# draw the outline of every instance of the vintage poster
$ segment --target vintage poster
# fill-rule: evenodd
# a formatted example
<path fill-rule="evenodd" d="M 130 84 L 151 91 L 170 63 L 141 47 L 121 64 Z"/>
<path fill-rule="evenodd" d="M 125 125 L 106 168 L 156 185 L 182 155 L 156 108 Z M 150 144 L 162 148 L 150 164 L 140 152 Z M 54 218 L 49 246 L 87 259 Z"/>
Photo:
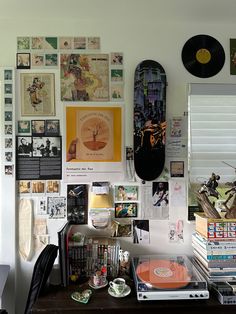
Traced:
<path fill-rule="evenodd" d="M 76 154 L 77 160 L 84 161 L 92 160 L 97 161 L 112 160 L 114 151 L 113 126 L 113 112 L 109 110 L 103 110 L 77 110 L 77 139 L 78 137 Z"/>
<path fill-rule="evenodd" d="M 60 67 L 61 71 L 60 75 L 61 79 L 61 101 L 109 101 L 109 54 L 61 54 Z"/>
<path fill-rule="evenodd" d="M 54 73 L 21 73 L 20 77 L 21 91 L 21 116 L 50 116 L 55 115 L 55 90 Z"/>
<path fill-rule="evenodd" d="M 123 141 L 122 124 L 122 109 L 120 106 L 108 107 L 76 107 L 68 106 L 66 109 L 66 157 L 67 164 L 66 171 L 66 176 L 69 182 L 74 182 L 79 178 L 83 177 L 83 179 L 89 178 L 93 180 L 107 180 L 108 176 L 108 173 L 114 175 L 119 172 L 119 178 L 123 170 L 123 152 L 122 145 Z"/>

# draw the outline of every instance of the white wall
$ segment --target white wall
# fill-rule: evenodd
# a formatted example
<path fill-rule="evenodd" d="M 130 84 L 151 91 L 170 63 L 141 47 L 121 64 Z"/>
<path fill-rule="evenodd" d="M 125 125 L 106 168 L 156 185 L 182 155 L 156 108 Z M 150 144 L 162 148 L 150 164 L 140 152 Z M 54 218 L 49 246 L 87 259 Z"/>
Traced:
<path fill-rule="evenodd" d="M 234 83 L 235 78 L 229 74 L 229 39 L 235 37 L 235 20 L 236 4 L 235 0 L 201 0 L 197 1 L 193 0 L 103 0 L 0 0 L 0 39 L 1 45 L 0 66 L 15 66 L 16 52 L 16 36 L 48 35 L 63 36 L 99 36 L 101 40 L 101 52 L 124 52 L 125 87 L 125 145 L 132 145 L 132 134 L 133 82 L 134 70 L 137 64 L 144 59 L 153 59 L 162 64 L 166 71 L 168 83 L 167 98 L 167 116 L 181 114 L 187 110 L 187 84 L 191 82 L 205 82 Z M 214 77 L 207 79 L 200 79 L 193 76 L 186 71 L 181 60 L 181 51 L 184 44 L 190 37 L 200 34 L 208 34 L 219 40 L 225 49 L 226 59 L 223 69 Z M 15 266 L 14 262 L 15 258 L 14 251 L 15 246 L 14 229 L 14 198 L 9 195 L 12 191 L 10 182 L 2 186 L 1 215 L 1 239 L 10 239 L 0 252 L 0 261 L 9 262 L 12 266 L 12 271 L 13 280 L 9 281 L 5 302 L 10 314 L 15 312 L 13 302 L 8 300 L 15 300 L 14 285 Z M 168 222 L 158 221 L 152 227 L 156 230 L 151 245 L 147 248 L 132 248 L 134 253 L 140 253 L 158 251 L 165 253 L 176 251 L 191 253 L 191 240 L 192 224 L 185 223 L 185 242 L 180 245 L 169 244 L 166 237 Z M 17 259 L 16 295 L 17 299 L 16 313 L 22 313 L 32 266 L 21 265 Z M 187 208 L 182 208 L 177 214 L 179 218 L 185 219 Z M 13 213 L 10 222 L 9 213 Z M 126 248 L 130 248 L 129 242 Z"/>

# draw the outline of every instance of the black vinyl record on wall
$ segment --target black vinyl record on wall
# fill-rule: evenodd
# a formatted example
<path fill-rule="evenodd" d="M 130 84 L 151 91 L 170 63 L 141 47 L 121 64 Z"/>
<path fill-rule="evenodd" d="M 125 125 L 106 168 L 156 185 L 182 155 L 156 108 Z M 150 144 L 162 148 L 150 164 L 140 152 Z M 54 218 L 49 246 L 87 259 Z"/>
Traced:
<path fill-rule="evenodd" d="M 186 69 L 194 76 L 202 78 L 206 78 L 211 77 L 217 74 L 222 68 L 225 62 L 225 54 L 224 50 L 222 46 L 215 38 L 208 35 L 196 35 L 188 40 L 183 47 L 182 52 L 182 61 Z"/>

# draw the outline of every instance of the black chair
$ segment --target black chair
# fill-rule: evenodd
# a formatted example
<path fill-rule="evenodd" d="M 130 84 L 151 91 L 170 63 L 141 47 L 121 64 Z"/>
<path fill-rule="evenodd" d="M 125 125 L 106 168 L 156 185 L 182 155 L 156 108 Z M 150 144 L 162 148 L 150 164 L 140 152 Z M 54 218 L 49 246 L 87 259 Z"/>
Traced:
<path fill-rule="evenodd" d="M 50 274 L 55 260 L 57 256 L 58 248 L 58 246 L 52 244 L 48 244 L 42 251 L 39 256 L 36 262 L 34 267 L 30 286 L 24 314 L 29 314 L 33 305 L 37 299 L 38 297 L 43 291 L 47 282 L 48 278 Z"/>

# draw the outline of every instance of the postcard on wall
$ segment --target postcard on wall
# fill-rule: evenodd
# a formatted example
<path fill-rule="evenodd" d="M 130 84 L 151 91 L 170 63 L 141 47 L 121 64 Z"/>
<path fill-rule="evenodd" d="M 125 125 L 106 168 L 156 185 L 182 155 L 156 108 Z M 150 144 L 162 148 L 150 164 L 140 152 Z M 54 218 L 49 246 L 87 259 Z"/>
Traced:
<path fill-rule="evenodd" d="M 61 101 L 109 101 L 109 54 L 61 54 Z"/>
<path fill-rule="evenodd" d="M 133 217 L 137 217 L 138 205 L 137 203 L 130 202 L 128 203 L 115 203 L 115 217 L 118 218 Z"/>
<path fill-rule="evenodd" d="M 47 214 L 49 214 L 49 218 L 64 218 L 66 215 L 66 197 L 48 197 L 47 200 Z"/>
<path fill-rule="evenodd" d="M 138 186 L 130 185 L 118 185 L 114 187 L 115 199 L 115 201 L 137 201 L 138 199 Z"/>
<path fill-rule="evenodd" d="M 54 73 L 21 73 L 20 77 L 21 91 L 21 116 L 50 116 L 55 115 L 55 90 Z"/>
<path fill-rule="evenodd" d="M 149 220 L 133 220 L 133 243 L 140 244 L 149 244 L 150 242 L 150 233 L 149 224 Z"/>

